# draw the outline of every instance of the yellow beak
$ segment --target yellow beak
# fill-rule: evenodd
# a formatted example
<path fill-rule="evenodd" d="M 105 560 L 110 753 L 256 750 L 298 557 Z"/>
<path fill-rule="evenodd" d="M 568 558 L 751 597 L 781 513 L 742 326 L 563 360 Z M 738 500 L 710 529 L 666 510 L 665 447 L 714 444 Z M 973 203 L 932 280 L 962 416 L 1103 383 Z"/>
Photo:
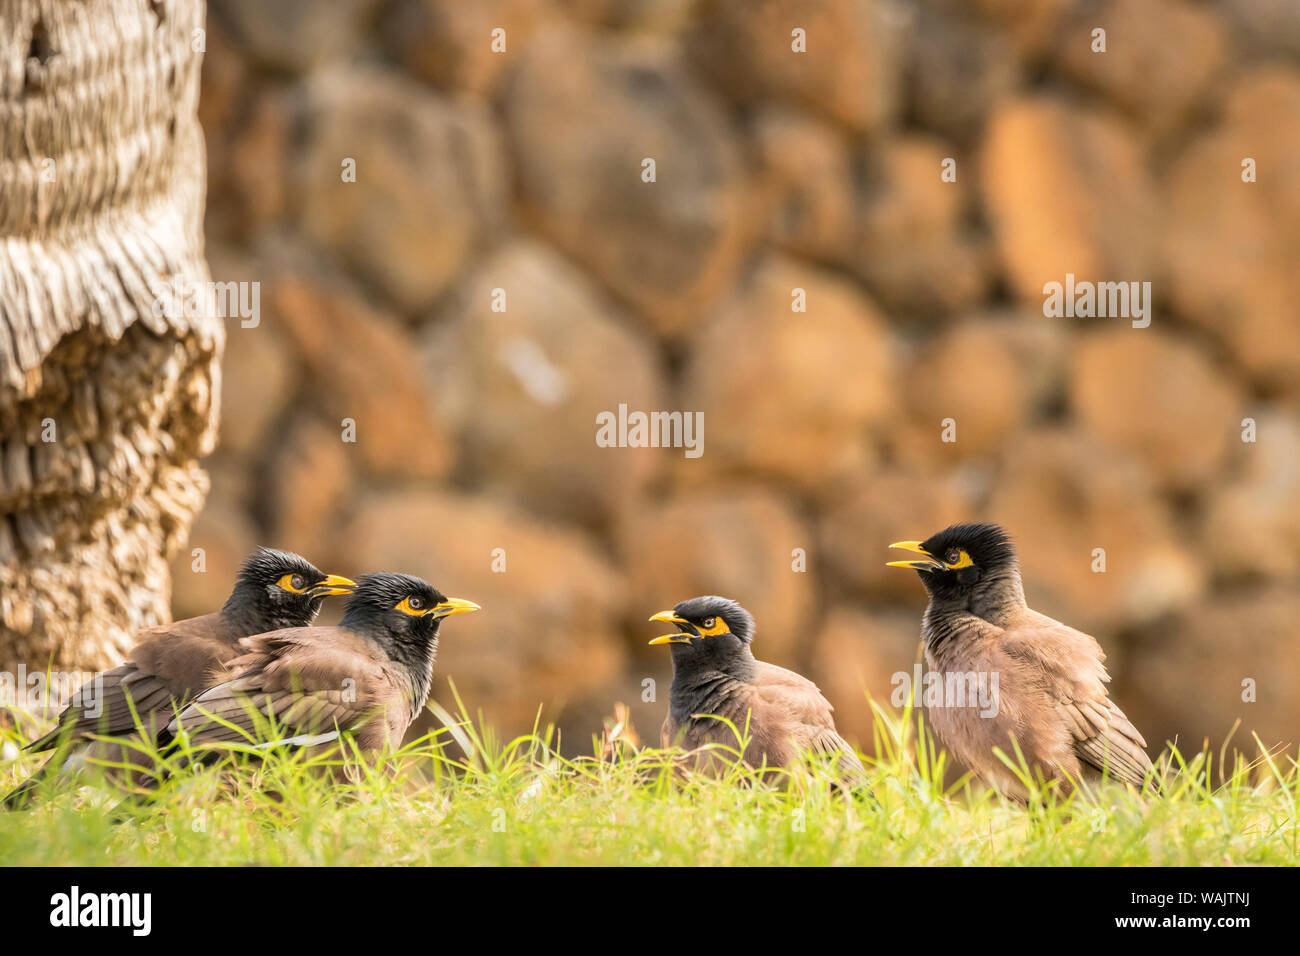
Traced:
<path fill-rule="evenodd" d="M 648 619 L 652 622 L 677 623 L 693 627 L 690 622 L 678 616 L 671 610 L 657 612 Z M 679 631 L 655 638 L 648 642 L 651 645 L 657 645 L 675 643 L 690 643 L 690 637 Z"/>
<path fill-rule="evenodd" d="M 449 598 L 434 607 L 432 611 L 439 619 L 456 614 L 475 612 L 481 610 L 480 606 L 471 601 L 455 598 Z"/>
<path fill-rule="evenodd" d="M 356 587 L 356 582 L 340 575 L 329 574 L 326 578 L 310 589 L 312 597 L 340 595 L 351 593 Z"/>
<path fill-rule="evenodd" d="M 937 560 L 924 549 L 921 541 L 902 541 L 893 543 L 888 547 L 911 551 L 923 555 L 928 560 L 904 560 L 887 562 L 887 566 L 919 570 L 944 570 L 946 566 Z"/>

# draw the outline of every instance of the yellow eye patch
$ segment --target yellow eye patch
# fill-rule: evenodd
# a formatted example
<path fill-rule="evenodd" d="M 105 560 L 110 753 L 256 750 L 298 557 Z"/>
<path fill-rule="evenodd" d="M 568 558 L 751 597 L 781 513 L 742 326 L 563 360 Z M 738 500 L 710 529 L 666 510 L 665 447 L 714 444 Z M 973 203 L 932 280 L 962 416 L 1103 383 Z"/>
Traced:
<path fill-rule="evenodd" d="M 292 593 L 299 594 L 305 591 L 307 583 L 305 578 L 301 574 L 294 572 L 283 575 L 276 583 L 277 586 Z M 299 583 L 298 587 L 294 585 L 295 578 Z"/>
<path fill-rule="evenodd" d="M 411 605 L 412 596 L 407 596 L 395 606 L 396 610 L 413 617 L 421 617 L 430 613 L 434 609 L 431 607 L 424 607 L 416 608 Z M 416 600 L 423 602 L 423 599 L 417 598 Z"/>
<path fill-rule="evenodd" d="M 974 563 L 969 554 L 963 549 L 956 549 L 958 553 L 958 558 L 956 562 L 947 561 L 947 554 L 944 558 L 944 563 L 950 570 L 957 570 L 972 566 Z"/>
<path fill-rule="evenodd" d="M 725 620 L 721 616 L 713 618 L 714 622 L 713 627 L 705 628 L 702 623 L 696 627 L 702 636 L 713 636 L 731 633 L 729 628 Z"/>

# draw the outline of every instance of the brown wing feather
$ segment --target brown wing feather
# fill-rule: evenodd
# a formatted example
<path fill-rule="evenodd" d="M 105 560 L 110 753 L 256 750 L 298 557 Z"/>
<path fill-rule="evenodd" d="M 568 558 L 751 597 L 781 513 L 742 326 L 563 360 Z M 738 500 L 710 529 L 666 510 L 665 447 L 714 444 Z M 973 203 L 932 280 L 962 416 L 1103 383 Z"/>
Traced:
<path fill-rule="evenodd" d="M 380 652 L 361 637 L 341 628 L 317 627 L 272 632 L 243 639 L 239 644 L 244 653 L 228 664 L 233 678 L 203 692 L 167 728 L 173 736 L 184 727 L 193 745 L 223 742 L 249 742 L 263 737 L 269 719 L 282 730 L 281 739 L 360 729 L 359 742 L 367 749 L 402 735 L 411 718 L 410 689 L 396 668 Z"/>
<path fill-rule="evenodd" d="M 822 694 L 815 683 L 797 673 L 775 665 L 760 662 L 754 683 L 757 698 L 754 725 L 756 739 L 761 733 L 772 756 L 783 756 L 782 763 L 787 763 L 801 751 L 839 755 L 839 766 L 847 782 L 856 783 L 865 780 L 865 769 L 853 749 L 838 732 L 833 719 L 833 707 Z"/>
<path fill-rule="evenodd" d="M 159 728 L 173 716 L 173 703 L 186 703 L 218 680 L 225 664 L 235 656 L 237 635 L 231 633 L 217 613 L 148 629 L 140 633 L 142 638 L 132 650 L 129 662 L 96 675 L 80 692 L 85 701 L 65 708 L 55 729 L 27 747 L 35 752 L 52 748 L 62 739 L 84 738 L 91 735 L 121 736 L 133 732 L 138 720 L 147 728 Z"/>
<path fill-rule="evenodd" d="M 1084 766 L 1140 788 L 1152 767 L 1143 737 L 1119 707 L 1110 699 L 1107 687 L 1110 678 L 1104 666 L 1105 653 L 1092 637 L 1036 612 L 1029 612 L 1024 623 L 1006 631 L 1001 643 L 1008 654 L 1022 661 L 1035 663 L 1042 673 L 1044 687 L 1053 702 L 1057 718 L 1068 728 L 1074 753 Z"/>

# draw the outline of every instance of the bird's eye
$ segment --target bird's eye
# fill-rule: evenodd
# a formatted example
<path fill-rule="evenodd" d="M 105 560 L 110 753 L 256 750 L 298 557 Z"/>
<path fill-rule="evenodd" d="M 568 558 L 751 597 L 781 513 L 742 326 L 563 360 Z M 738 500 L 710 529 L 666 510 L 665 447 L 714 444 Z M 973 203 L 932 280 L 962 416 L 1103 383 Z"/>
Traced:
<path fill-rule="evenodd" d="M 702 626 L 706 629 L 710 629 L 715 626 L 716 620 L 714 617 L 708 617 L 702 621 Z"/>
<path fill-rule="evenodd" d="M 292 573 L 285 573 L 276 583 L 277 586 L 292 593 L 302 593 L 306 585 L 306 580 L 302 574 Z"/>
<path fill-rule="evenodd" d="M 423 598 L 416 596 L 410 596 L 408 599 L 408 606 L 414 610 L 421 610 L 426 606 Z"/>
<path fill-rule="evenodd" d="M 945 557 L 945 562 L 951 565 L 959 563 L 961 559 L 961 552 L 957 549 L 954 548 L 947 551 Z"/>

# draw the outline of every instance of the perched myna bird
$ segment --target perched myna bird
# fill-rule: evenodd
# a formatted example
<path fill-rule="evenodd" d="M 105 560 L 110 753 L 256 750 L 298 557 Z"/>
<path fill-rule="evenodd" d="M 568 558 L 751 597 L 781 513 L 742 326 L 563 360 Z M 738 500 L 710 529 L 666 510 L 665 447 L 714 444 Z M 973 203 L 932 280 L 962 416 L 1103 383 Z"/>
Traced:
<path fill-rule="evenodd" d="M 735 601 L 717 596 L 704 596 L 678 603 L 672 610 L 656 613 L 649 620 L 674 624 L 677 631 L 651 640 L 651 645 L 666 644 L 670 646 L 674 669 L 668 715 L 660 732 L 663 747 L 679 745 L 691 752 L 709 743 L 737 747 L 736 733 L 725 724 L 706 715 L 727 718 L 741 734 L 748 727 L 750 737 L 743 757 L 750 766 L 786 767 L 797 761 L 803 752 L 837 754 L 844 783 L 851 787 L 865 781 L 865 771 L 857 755 L 835 729 L 831 707 L 814 683 L 789 670 L 754 659 L 750 646 L 756 628 L 753 616 Z M 698 769 L 708 769 L 713 760 L 707 753 L 696 760 Z"/>
<path fill-rule="evenodd" d="M 480 610 L 473 602 L 446 597 L 422 579 L 404 574 L 380 573 L 363 576 L 351 596 L 339 626 L 290 628 L 249 636 L 240 642 L 241 654 L 227 665 L 231 678 L 203 692 L 168 725 L 162 736 L 165 740 L 185 733 L 191 745 L 202 750 L 209 744 L 258 742 L 259 746 L 319 747 L 332 745 L 344 733 L 352 734 L 361 751 L 372 751 L 399 744 L 411 721 L 422 711 L 430 691 L 441 619 L 451 615 Z M 274 725 L 278 736 L 266 741 L 264 732 Z"/>
<path fill-rule="evenodd" d="M 921 541 L 903 541 L 890 546 L 921 554 L 921 559 L 888 562 L 890 566 L 915 569 L 930 596 L 921 627 L 928 670 L 945 675 L 974 675 L 976 681 L 996 675 L 996 697 L 991 708 L 973 700 L 943 700 L 943 706 L 927 706 L 928 720 L 955 755 L 997 791 L 1022 802 L 1029 800 L 1026 786 L 992 752 L 997 746 L 1014 761 L 1013 738 L 1029 766 L 1069 790 L 1071 780 L 1098 780 L 1104 775 L 1140 788 L 1153 769 L 1142 736 L 1108 695 L 1104 652 L 1090 636 L 1027 607 L 1015 549 L 1008 533 L 994 524 L 958 524 Z"/>
<path fill-rule="evenodd" d="M 92 735 L 121 737 L 134 734 L 138 722 L 151 739 L 196 695 L 224 678 L 224 666 L 239 654 L 238 640 L 248 635 L 275 629 L 308 625 L 315 619 L 326 596 L 349 593 L 355 585 L 349 578 L 325 573 L 297 554 L 259 547 L 242 565 L 232 592 L 220 611 L 144 630 L 127 663 L 96 675 L 82 690 L 80 702 L 64 710 L 55 729 L 25 748 L 37 752 L 73 743 L 73 754 L 58 754 L 3 800 L 4 807 L 15 808 L 24 805 L 40 782 L 64 764 L 65 755 L 78 765 L 90 758 L 132 761 L 136 751 L 104 742 L 87 742 Z"/>

